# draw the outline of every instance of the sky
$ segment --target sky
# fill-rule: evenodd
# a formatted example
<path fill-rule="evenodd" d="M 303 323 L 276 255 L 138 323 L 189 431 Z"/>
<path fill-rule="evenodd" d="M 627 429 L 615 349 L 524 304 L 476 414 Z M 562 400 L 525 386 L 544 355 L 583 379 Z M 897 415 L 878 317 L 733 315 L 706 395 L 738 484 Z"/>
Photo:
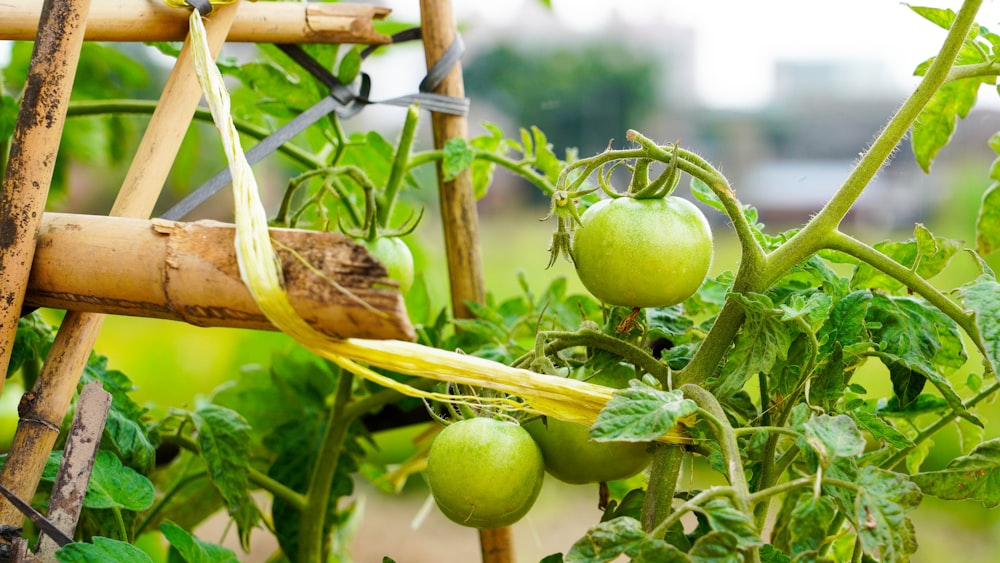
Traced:
<path fill-rule="evenodd" d="M 565 26 L 580 33 L 599 33 L 614 17 L 638 25 L 666 25 L 691 27 L 695 32 L 695 89 L 703 105 L 720 108 L 744 108 L 762 105 L 773 89 L 771 70 L 776 60 L 851 59 L 883 62 L 902 93 L 915 83 L 911 72 L 916 65 L 932 55 L 944 37 L 945 31 L 917 15 L 897 0 L 552 0 L 552 14 Z M 525 3 L 537 0 L 513 0 L 486 2 L 479 0 L 453 0 L 457 18 L 476 26 L 517 27 Z M 986 0 L 977 21 L 986 27 L 1000 29 L 1000 2 Z M 416 1 L 401 0 L 390 2 L 396 16 L 417 18 Z M 957 1 L 917 0 L 912 4 L 958 10 L 961 4 Z"/>
<path fill-rule="evenodd" d="M 920 62 L 932 55 L 944 37 L 944 30 L 922 19 L 896 0 L 551 0 L 553 25 L 561 25 L 581 35 L 598 34 L 613 18 L 638 25 L 685 26 L 694 30 L 695 91 L 702 105 L 717 108 L 749 109 L 764 104 L 773 91 L 773 62 L 780 60 L 852 59 L 881 62 L 902 94 L 916 84 L 911 71 Z M 457 20 L 469 26 L 491 28 L 494 34 L 522 26 L 526 5 L 538 0 L 452 0 Z M 414 0 L 372 1 L 393 8 L 395 18 L 412 21 L 419 20 L 419 3 Z M 1000 0 L 985 0 L 977 21 L 1000 32 Z M 958 10 L 961 3 L 955 0 L 915 0 L 915 4 Z M 0 41 L 0 65 L 6 61 L 6 50 Z"/>

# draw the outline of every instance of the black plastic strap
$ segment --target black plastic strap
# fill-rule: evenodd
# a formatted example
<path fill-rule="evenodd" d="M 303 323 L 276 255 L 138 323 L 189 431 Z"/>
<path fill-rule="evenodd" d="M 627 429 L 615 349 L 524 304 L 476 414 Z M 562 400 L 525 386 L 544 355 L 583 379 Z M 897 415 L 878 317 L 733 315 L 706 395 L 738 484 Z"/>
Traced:
<path fill-rule="evenodd" d="M 210 0 L 184 0 L 187 4 L 198 11 L 202 17 L 206 16 L 212 12 L 213 8 L 211 4 Z"/>

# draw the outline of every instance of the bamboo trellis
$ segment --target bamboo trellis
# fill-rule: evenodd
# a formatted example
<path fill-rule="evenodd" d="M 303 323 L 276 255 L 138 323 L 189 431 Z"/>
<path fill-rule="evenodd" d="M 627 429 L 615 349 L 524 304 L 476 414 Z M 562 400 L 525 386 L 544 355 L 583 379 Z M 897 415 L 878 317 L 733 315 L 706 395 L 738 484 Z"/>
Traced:
<path fill-rule="evenodd" d="M 190 237 L 190 227 L 148 220 L 201 96 L 187 43 L 183 46 L 110 214 L 124 219 L 42 215 L 83 40 L 154 41 L 185 39 L 188 12 L 157 3 L 122 0 L 46 0 L 40 8 L 36 0 L 13 0 L 0 6 L 0 39 L 36 41 L 0 200 L 0 288 L 4 297 L 0 311 L 0 367 L 7 367 L 19 315 L 23 305 L 60 306 L 68 309 L 36 385 L 22 402 L 20 421 L 0 477 L 0 482 L 21 498 L 31 499 L 106 314 L 141 314 L 192 321 L 196 323 L 267 328 L 246 302 L 228 303 L 227 314 L 214 313 L 195 318 L 177 311 L 205 311 L 205 306 L 177 307 L 206 296 L 188 295 L 182 298 L 155 279 L 175 257 L 173 244 L 160 239 L 168 233 Z M 383 44 L 390 40 L 374 31 L 371 20 L 385 17 L 388 9 L 344 4 L 238 2 L 217 6 L 207 24 L 210 51 L 216 57 L 224 41 Z M 316 328 L 338 336 L 413 338 L 399 293 L 385 287 L 384 272 L 362 250 L 359 256 L 345 241 L 335 240 L 327 247 L 341 250 L 338 258 L 366 271 L 375 284 L 351 291 L 371 290 L 363 299 L 368 304 L 350 312 L 356 326 L 343 327 L 343 310 L 311 320 Z M 483 300 L 476 213 L 468 175 L 440 187 L 456 315 L 464 315 L 466 300 Z M 457 35 L 449 0 L 421 0 L 421 20 L 429 67 Z M 147 276 L 143 295 L 106 295 L 113 288 L 67 286 L 73 267 L 92 268 L 74 281 L 97 273 Z M 102 263 L 72 258 L 75 231 L 85 226 L 94 235 L 86 244 L 106 244 L 103 250 L 112 256 Z M 466 135 L 465 117 L 434 117 L 435 142 L 440 145 L 457 135 Z M 509 543 L 496 546 L 484 537 L 484 561 L 509 561 Z M 24 517 L 9 503 L 0 498 L 0 525 L 19 525 Z M 461 96 L 461 69 L 454 69 L 437 92 Z M 231 244 L 209 257 L 195 255 L 193 260 L 231 264 Z M 160 249 L 161 261 L 144 259 L 142 268 L 128 257 L 158 255 L 135 248 L 140 238 L 148 248 Z M 225 228 L 204 225 L 198 228 L 210 233 Z M 222 275 L 219 283 L 232 284 L 232 278 Z M 138 238 L 120 235 L 131 228 Z M 36 251 L 36 239 L 45 246 Z"/>

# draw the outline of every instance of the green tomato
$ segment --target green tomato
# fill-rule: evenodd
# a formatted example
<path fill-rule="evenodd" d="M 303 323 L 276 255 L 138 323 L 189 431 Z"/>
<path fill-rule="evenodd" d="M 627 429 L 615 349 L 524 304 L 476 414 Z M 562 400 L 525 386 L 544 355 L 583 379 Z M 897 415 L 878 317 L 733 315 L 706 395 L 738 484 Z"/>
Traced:
<path fill-rule="evenodd" d="M 712 261 L 712 235 L 707 220 L 700 210 L 687 200 L 669 196 L 664 198 L 638 200 L 628 197 L 602 200 L 585 210 L 573 239 L 573 257 L 577 273 L 584 286 L 596 297 L 607 304 L 628 307 L 664 307 L 680 303 L 692 295 L 704 281 Z"/>
<path fill-rule="evenodd" d="M 372 255 L 384 265 L 390 278 L 399 282 L 401 294 L 406 294 L 412 285 L 414 278 L 414 261 L 413 256 L 409 248 L 403 240 L 397 237 L 385 237 L 370 241 L 362 241 Z"/>
<path fill-rule="evenodd" d="M 470 527 L 490 529 L 508 526 L 522 518 L 532 507 L 540 491 L 544 476 L 544 464 L 541 451 L 526 431 L 517 424 L 486 418 L 475 418 L 453 422 L 436 437 L 429 450 L 426 471 L 431 492 L 439 508 L 452 521 Z"/>
<path fill-rule="evenodd" d="M 564 482 L 574 484 L 605 482 L 629 478 L 646 468 L 652 459 L 646 443 L 622 442 L 597 442 L 589 439 L 589 427 L 549 417 L 546 421 L 539 419 L 526 423 L 524 427 L 540 447 L 548 474 Z M 587 382 L 615 388 L 627 386 L 628 377 L 623 375 L 622 370 L 612 368 L 592 376 Z"/>

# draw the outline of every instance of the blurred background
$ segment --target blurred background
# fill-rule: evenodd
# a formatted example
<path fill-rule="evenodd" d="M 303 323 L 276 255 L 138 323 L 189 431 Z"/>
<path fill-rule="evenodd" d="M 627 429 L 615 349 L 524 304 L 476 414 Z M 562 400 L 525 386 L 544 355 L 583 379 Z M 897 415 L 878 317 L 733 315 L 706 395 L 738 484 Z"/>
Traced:
<path fill-rule="evenodd" d="M 480 122 L 494 123 L 515 139 L 519 127 L 539 126 L 559 153 L 575 147 L 582 156 L 624 145 L 624 132 L 632 127 L 665 144 L 677 141 L 706 158 L 726 174 L 742 202 L 755 206 L 772 233 L 799 225 L 820 208 L 847 175 L 859 155 L 915 85 L 912 69 L 935 53 L 945 33 L 895 0 L 801 1 L 553 0 L 551 9 L 534 0 L 487 2 L 455 0 L 455 11 L 467 50 L 463 60 L 467 95 L 472 99 L 471 134 L 483 134 Z M 986 142 L 1000 127 L 1000 104 L 995 90 L 983 89 L 978 107 L 963 121 L 927 176 L 918 168 L 906 143 L 865 193 L 844 228 L 868 241 L 907 238 L 918 221 L 937 234 L 973 242 L 976 211 L 995 155 Z M 97 348 L 138 384 L 137 398 L 155 409 L 194 403 L 250 366 L 269 364 L 272 353 L 292 345 L 282 334 L 199 328 L 163 321 L 110 317 Z M 517 293 L 516 271 L 523 271 L 533 287 L 545 286 L 555 276 L 566 276 L 574 289 L 583 291 L 567 263 L 545 270 L 552 223 L 539 222 L 549 203 L 535 188 L 501 171 L 480 206 L 483 254 L 488 289 L 500 298 Z M 409 530 L 427 494 L 416 482 L 403 503 L 366 489 L 363 495 L 369 516 L 360 527 L 354 557 L 363 562 L 389 554 L 399 561 L 469 561 L 477 558 L 475 533 L 446 523 L 433 511 L 419 531 Z M 54 210 L 106 214 L 145 119 L 128 117 L 109 133 L 89 119 L 71 119 Z M 927 497 L 914 516 L 922 546 L 913 561 L 952 560 L 958 544 L 967 563 L 1000 561 L 1000 515 L 973 503 L 947 504 Z M 518 549 L 525 562 L 565 549 L 597 519 L 595 491 L 549 481 L 539 508 L 517 527 Z M 163 211 L 221 167 L 214 130 L 201 124 L 192 128 L 158 211 Z M 425 72 L 421 47 L 401 44 L 383 49 L 363 67 L 372 77 L 375 100 L 413 92 Z M 92 48 L 89 71 L 99 73 L 110 52 L 126 52 L 140 62 L 130 72 L 119 71 L 120 97 L 157 98 L 168 68 L 166 59 L 147 46 L 127 44 Z M 441 234 L 433 188 L 408 194 L 427 206 L 428 216 L 410 241 L 438 308 L 448 303 Z M 403 119 L 403 109 L 375 105 L 345 124 L 349 131 L 379 130 L 386 138 L 395 138 Z M 714 273 L 734 269 L 739 254 L 723 216 L 710 212 L 717 243 Z M 267 205 L 273 211 L 291 172 L 280 160 L 257 169 Z M 958 256 L 936 282 L 952 288 L 976 276 L 972 261 Z M 958 454 L 954 430 L 938 436 L 926 467 L 939 467 Z M 372 2 L 392 7 L 394 21 L 419 22 L 417 1 Z M 0 400 L 5 436 L 12 434 L 18 396 L 8 388 Z M 228 220 L 231 203 L 224 193 L 196 212 L 197 216 Z M 884 371 L 876 366 L 861 376 L 870 392 L 889 391 Z M 410 447 L 406 435 L 383 436 L 387 454 L 403 455 Z M 1000 21 L 1000 7 L 988 2 L 977 21 L 991 28 Z M 251 45 L 230 45 L 224 55 L 243 59 L 255 56 Z M 17 47 L 0 43 L 0 67 L 17 60 Z M 579 518 L 566 521 L 564 510 L 551 510 L 555 503 L 577 503 Z M 429 147 L 429 121 L 424 116 L 420 142 Z M 107 91 L 89 92 L 82 81 L 78 97 L 107 95 Z M 958 10 L 959 1 L 927 3 Z M 6 83 L 23 70 L 9 65 Z M 987 429 L 987 437 L 997 435 L 995 424 Z M 978 369 L 971 359 L 965 373 Z M 684 182 L 677 194 L 689 195 Z"/>

